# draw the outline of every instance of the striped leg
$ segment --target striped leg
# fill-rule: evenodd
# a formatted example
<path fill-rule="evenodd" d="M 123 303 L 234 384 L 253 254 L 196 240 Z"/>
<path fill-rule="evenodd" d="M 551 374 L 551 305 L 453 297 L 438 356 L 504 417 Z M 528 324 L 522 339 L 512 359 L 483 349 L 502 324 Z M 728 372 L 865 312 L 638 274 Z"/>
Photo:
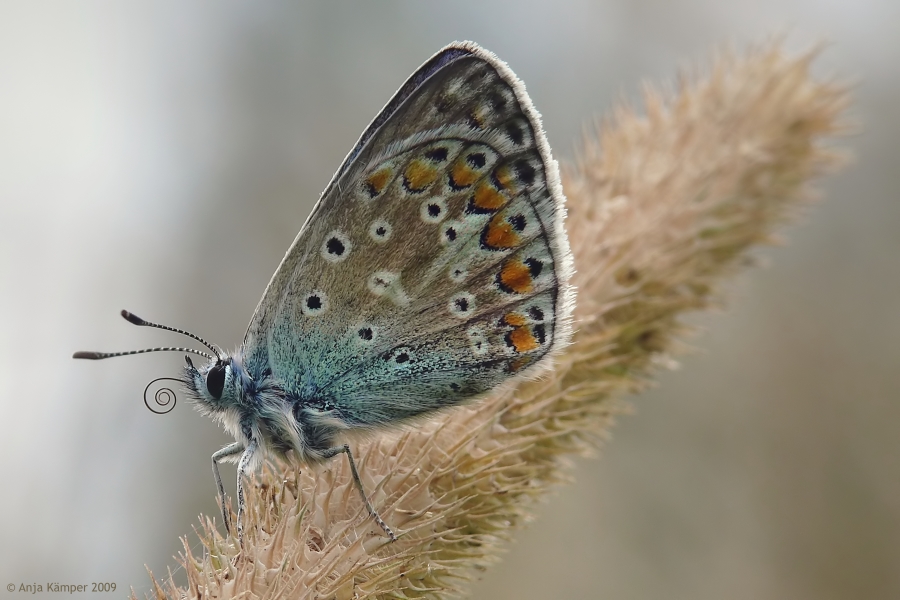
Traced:
<path fill-rule="evenodd" d="M 244 480 L 247 470 L 259 445 L 256 439 L 251 438 L 250 442 L 246 448 L 239 462 L 237 472 L 238 508 L 238 523 L 237 527 L 239 542 L 243 547 L 243 516 L 245 509 Z"/>
<path fill-rule="evenodd" d="M 218 462 L 225 458 L 232 456 L 244 450 L 243 444 L 236 442 L 221 449 L 212 455 L 212 466 L 218 493 L 218 500 L 222 513 L 226 534 L 230 534 L 231 531 L 229 514 L 226 508 L 226 498 L 224 489 L 218 466 Z"/>
<path fill-rule="evenodd" d="M 341 453 L 346 454 L 350 465 L 352 475 L 355 485 L 359 492 L 370 515 L 375 521 L 384 531 L 393 542 L 397 539 L 394 533 L 372 506 L 367 497 L 363 488 L 355 462 L 349 447 L 349 445 L 345 445 L 331 448 L 324 452 L 324 458 L 329 458 Z"/>

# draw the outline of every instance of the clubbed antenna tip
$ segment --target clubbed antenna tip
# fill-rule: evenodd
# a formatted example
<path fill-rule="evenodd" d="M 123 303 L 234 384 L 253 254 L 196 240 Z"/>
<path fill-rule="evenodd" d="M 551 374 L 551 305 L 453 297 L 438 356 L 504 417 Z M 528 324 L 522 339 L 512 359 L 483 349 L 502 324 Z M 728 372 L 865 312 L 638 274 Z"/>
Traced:
<path fill-rule="evenodd" d="M 163 325 L 147 321 L 128 311 L 123 309 L 120 313 L 122 317 L 134 325 L 141 326 L 151 327 L 174 332 L 191 338 L 203 344 L 212 351 L 217 359 L 221 359 L 224 354 L 221 349 L 202 338 L 190 332 L 184 330 Z"/>
<path fill-rule="evenodd" d="M 132 313 L 128 311 L 123 309 L 120 314 L 124 318 L 131 323 L 135 325 L 141 326 L 146 325 L 147 322 Z"/>
<path fill-rule="evenodd" d="M 78 351 L 73 354 L 73 358 L 80 359 L 99 360 L 114 357 L 132 355 L 152 352 L 175 351 L 192 353 L 210 359 L 217 359 L 221 357 L 221 351 L 198 336 L 186 331 L 157 324 L 146 321 L 124 309 L 120 313 L 123 318 L 135 325 L 152 327 L 174 332 L 185 335 L 202 343 L 215 353 L 215 357 L 207 353 L 189 348 L 177 347 L 161 347 L 130 351 L 110 353 L 87 351 Z"/>

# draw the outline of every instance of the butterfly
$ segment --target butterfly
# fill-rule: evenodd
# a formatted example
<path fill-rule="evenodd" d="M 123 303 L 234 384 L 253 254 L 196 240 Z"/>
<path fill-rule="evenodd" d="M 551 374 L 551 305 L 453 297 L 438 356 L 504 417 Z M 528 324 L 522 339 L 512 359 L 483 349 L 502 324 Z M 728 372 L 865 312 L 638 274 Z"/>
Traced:
<path fill-rule="evenodd" d="M 573 263 L 564 226 L 565 208 L 558 172 L 537 113 L 520 80 L 500 58 L 470 41 L 445 46 L 412 74 L 364 132 L 326 188 L 266 288 L 238 350 L 230 354 L 189 332 L 146 321 L 124 310 L 121 314 L 133 324 L 176 331 L 205 344 L 212 354 L 188 348 L 159 348 L 117 353 L 77 352 L 74 357 L 96 359 L 154 351 L 181 351 L 206 357 L 207 363 L 196 367 L 188 355 L 181 379 L 197 409 L 221 423 L 237 440 L 212 455 L 213 470 L 226 531 L 232 532 L 218 463 L 238 459 L 238 539 L 243 541 L 244 478 L 268 456 L 283 457 L 291 453 L 303 464 L 314 465 L 345 453 L 354 482 L 370 515 L 393 541 L 397 537 L 367 499 L 350 447 L 341 440 L 351 433 L 395 427 L 482 396 L 508 380 L 538 375 L 569 341 L 574 291 L 569 282 Z"/>

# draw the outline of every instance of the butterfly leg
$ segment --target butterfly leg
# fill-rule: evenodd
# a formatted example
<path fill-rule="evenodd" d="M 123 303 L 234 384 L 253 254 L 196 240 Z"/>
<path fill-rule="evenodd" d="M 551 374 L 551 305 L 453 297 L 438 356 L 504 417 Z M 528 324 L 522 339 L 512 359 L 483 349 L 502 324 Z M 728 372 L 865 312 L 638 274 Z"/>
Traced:
<path fill-rule="evenodd" d="M 232 456 L 243 451 L 245 447 L 241 443 L 235 442 L 219 450 L 212 455 L 212 467 L 217 488 L 219 505 L 222 513 L 226 534 L 230 534 L 231 530 L 230 521 L 230 517 L 226 507 L 226 498 L 224 489 L 218 466 L 218 462 L 225 458 Z"/>
<path fill-rule="evenodd" d="M 238 522 L 237 526 L 239 543 L 243 546 L 243 514 L 245 509 L 244 478 L 247 470 L 259 445 L 255 438 L 251 438 L 239 461 L 237 472 L 238 508 Z"/>
<path fill-rule="evenodd" d="M 376 511 L 369 501 L 364 490 L 354 459 L 350 450 L 349 445 L 344 445 L 331 448 L 325 451 L 324 458 L 330 458 L 338 454 L 342 453 L 346 454 L 350 465 L 352 477 L 355 485 L 363 499 L 366 509 L 374 520 L 384 531 L 392 541 L 396 541 L 396 536 L 389 526 L 385 523 L 381 517 Z"/>

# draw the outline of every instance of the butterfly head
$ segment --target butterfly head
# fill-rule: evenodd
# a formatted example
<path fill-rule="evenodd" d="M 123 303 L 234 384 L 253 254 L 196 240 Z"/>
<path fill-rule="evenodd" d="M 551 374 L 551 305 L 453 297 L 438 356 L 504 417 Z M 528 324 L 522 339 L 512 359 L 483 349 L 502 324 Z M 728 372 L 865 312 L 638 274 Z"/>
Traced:
<path fill-rule="evenodd" d="M 210 414 L 219 413 L 233 407 L 240 405 L 249 381 L 249 377 L 245 372 L 238 357 L 234 356 L 222 355 L 211 360 L 205 365 L 199 367 L 195 366 L 189 356 L 185 356 L 185 367 L 183 381 L 188 390 L 202 412 Z"/>
<path fill-rule="evenodd" d="M 208 363 L 200 368 L 196 368 L 189 356 L 185 356 L 186 365 L 182 381 L 202 412 L 212 415 L 222 415 L 228 408 L 238 406 L 243 398 L 253 385 L 252 379 L 247 375 L 242 366 L 239 353 L 229 355 L 215 345 L 192 333 L 179 329 L 147 321 L 123 309 L 121 316 L 134 325 L 157 328 L 178 333 L 198 341 L 207 347 L 212 353 L 184 347 L 160 347 L 131 351 L 110 353 L 81 351 L 74 354 L 74 358 L 97 360 L 107 358 L 152 352 L 171 351 L 191 353 L 208 359 Z"/>

